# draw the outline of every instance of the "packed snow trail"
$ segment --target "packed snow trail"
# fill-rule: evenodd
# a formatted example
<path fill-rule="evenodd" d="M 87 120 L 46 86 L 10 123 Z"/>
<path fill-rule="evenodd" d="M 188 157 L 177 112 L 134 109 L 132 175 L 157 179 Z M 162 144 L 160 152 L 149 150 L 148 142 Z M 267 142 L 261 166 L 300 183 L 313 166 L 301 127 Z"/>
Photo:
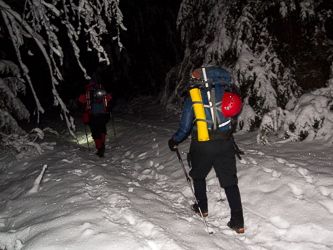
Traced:
<path fill-rule="evenodd" d="M 245 234 L 238 235 L 226 226 L 231 214 L 223 191 L 219 187 L 213 169 L 207 179 L 209 214 L 206 218 L 209 229 L 214 231 L 213 235 L 208 234 L 201 218 L 193 213 L 190 209 L 193 197 L 176 154 L 168 149 L 167 142 L 178 127 L 179 114 L 165 114 L 162 108 L 150 100 L 149 107 L 146 102 L 139 102 L 126 114 L 115 112 L 115 138 L 111 120 L 109 124 L 105 158 L 100 159 L 94 153 L 92 140 L 88 150 L 84 126 L 77 120 L 80 145 L 71 140 L 65 128 L 62 132 L 60 140 L 52 137 L 44 144 L 45 152 L 42 156 L 32 156 L 2 167 L 1 179 L 0 248 L 8 250 L 34 249 L 94 249 L 98 250 L 113 249 L 186 249 L 332 249 L 333 243 L 333 191 L 331 161 L 331 149 L 312 143 L 301 142 L 287 144 L 275 143 L 270 148 L 255 144 L 255 134 L 235 134 L 236 141 L 245 154 L 241 160 L 237 160 L 239 184 L 243 204 L 245 221 Z M 190 139 L 178 146 L 187 171 L 186 156 L 189 147 Z M 45 165 L 47 167 L 37 192 L 29 193 Z M 56 139 L 57 145 L 51 144 Z"/>

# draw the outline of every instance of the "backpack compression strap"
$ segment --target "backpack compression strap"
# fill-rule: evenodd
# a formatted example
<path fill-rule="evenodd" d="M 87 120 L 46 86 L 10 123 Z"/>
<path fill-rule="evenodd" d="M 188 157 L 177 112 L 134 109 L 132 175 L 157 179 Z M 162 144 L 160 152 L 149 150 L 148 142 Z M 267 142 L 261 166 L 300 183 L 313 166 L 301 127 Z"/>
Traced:
<path fill-rule="evenodd" d="M 213 110 L 216 110 L 216 116 L 218 123 L 217 123 L 219 128 L 220 128 L 231 123 L 230 117 L 229 120 L 225 122 L 220 124 L 220 122 L 221 122 L 219 117 L 217 113 L 217 111 L 218 111 L 222 112 L 222 108 L 217 108 L 221 106 L 221 102 L 219 102 L 215 104 L 215 109 Z M 214 123 L 210 120 L 205 120 L 203 121 L 210 123 Z M 209 105 L 204 105 L 204 108 L 210 108 Z M 215 102 L 215 99 L 214 100 Z"/>
<path fill-rule="evenodd" d="M 211 94 L 211 101 L 212 107 L 211 111 L 212 111 L 215 113 L 210 116 L 212 116 L 213 124 L 213 129 L 214 131 L 217 130 L 217 124 L 221 124 L 219 123 L 221 122 L 218 114 L 217 111 L 216 103 L 215 98 L 215 84 L 212 85 Z"/>
<path fill-rule="evenodd" d="M 214 123 L 212 121 L 205 119 L 195 118 L 197 119 L 194 119 L 193 123 L 195 123 L 197 121 L 203 121 L 209 123 Z M 192 101 L 193 104 L 192 107 L 193 110 L 194 104 L 202 104 L 204 105 L 202 106 L 206 107 L 210 107 L 209 106 L 203 104 L 203 103 L 204 102 L 198 101 Z"/>

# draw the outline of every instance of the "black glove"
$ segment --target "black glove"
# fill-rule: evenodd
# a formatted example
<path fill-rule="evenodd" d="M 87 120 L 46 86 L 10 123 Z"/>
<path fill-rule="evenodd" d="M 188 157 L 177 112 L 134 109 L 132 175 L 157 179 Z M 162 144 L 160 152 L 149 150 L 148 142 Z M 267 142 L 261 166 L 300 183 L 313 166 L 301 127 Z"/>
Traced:
<path fill-rule="evenodd" d="M 168 142 L 169 147 L 171 151 L 175 151 L 177 147 L 179 144 L 179 142 L 174 140 L 172 137 Z"/>

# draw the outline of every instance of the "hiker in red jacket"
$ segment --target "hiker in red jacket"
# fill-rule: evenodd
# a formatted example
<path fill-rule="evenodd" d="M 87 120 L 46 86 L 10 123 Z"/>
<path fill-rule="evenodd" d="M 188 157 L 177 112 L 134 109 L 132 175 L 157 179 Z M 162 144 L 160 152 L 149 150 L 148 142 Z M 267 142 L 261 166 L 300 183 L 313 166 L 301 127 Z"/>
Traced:
<path fill-rule="evenodd" d="M 94 139 L 97 151 L 97 155 L 102 158 L 104 157 L 105 147 L 105 140 L 107 131 L 106 129 L 106 125 L 110 118 L 111 107 L 109 104 L 112 97 L 110 94 L 105 91 L 102 85 L 97 83 L 97 79 L 93 76 L 89 81 L 89 83 L 86 87 L 86 94 L 82 94 L 79 98 L 79 100 L 83 105 L 82 109 L 84 113 L 83 114 L 83 119 L 84 123 L 89 125 L 93 139 Z"/>

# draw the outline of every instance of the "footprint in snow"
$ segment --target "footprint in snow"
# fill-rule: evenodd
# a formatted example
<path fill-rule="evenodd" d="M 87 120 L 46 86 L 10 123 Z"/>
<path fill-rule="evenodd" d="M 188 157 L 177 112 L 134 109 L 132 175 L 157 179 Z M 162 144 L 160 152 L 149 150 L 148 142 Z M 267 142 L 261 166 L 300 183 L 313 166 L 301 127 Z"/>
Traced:
<path fill-rule="evenodd" d="M 61 162 L 65 162 L 71 164 L 73 163 L 73 160 L 62 159 Z"/>
<path fill-rule="evenodd" d="M 126 151 L 126 154 L 125 152 L 124 156 L 129 157 L 131 155 L 131 151 Z"/>
<path fill-rule="evenodd" d="M 136 220 L 133 215 L 130 214 L 126 214 L 123 216 L 124 218 L 130 225 L 134 225 L 136 222 Z"/>
<path fill-rule="evenodd" d="M 282 164 L 284 164 L 289 167 L 291 168 L 295 168 L 297 166 L 294 164 L 290 163 L 284 159 L 282 158 L 275 158 L 275 160 Z"/>
<path fill-rule="evenodd" d="M 274 170 L 272 173 L 272 177 L 279 178 L 281 175 L 282 174 Z"/>
<path fill-rule="evenodd" d="M 324 196 L 329 196 L 331 194 L 331 190 L 328 188 L 324 186 L 318 186 L 317 188 L 320 193 Z M 333 194 L 333 192 L 332 194 L 331 197 Z"/>
<path fill-rule="evenodd" d="M 155 235 L 154 229 L 155 231 L 155 225 L 149 222 L 145 221 L 140 221 L 142 222 L 137 223 L 136 227 L 138 228 L 138 232 L 139 231 L 146 237 L 148 237 L 152 235 Z"/>
<path fill-rule="evenodd" d="M 333 201 L 331 200 L 326 199 L 326 200 L 323 201 L 319 201 L 319 203 L 323 206 L 332 214 L 333 214 Z"/>
<path fill-rule="evenodd" d="M 142 171 L 142 174 L 147 175 L 148 175 L 153 171 L 150 169 L 144 169 L 146 170 Z"/>
<path fill-rule="evenodd" d="M 123 155 L 126 157 L 130 157 L 128 158 L 133 159 L 134 157 L 133 153 L 132 155 L 130 151 L 128 151 Z"/>
<path fill-rule="evenodd" d="M 287 162 L 285 159 L 281 158 L 275 158 L 275 160 L 282 164 L 286 164 Z"/>
<path fill-rule="evenodd" d="M 86 237 L 90 237 L 90 236 L 95 234 L 95 231 L 94 230 L 89 228 L 90 229 L 87 229 L 82 232 L 82 236 Z"/>
<path fill-rule="evenodd" d="M 256 165 L 257 165 L 257 163 L 253 158 L 249 157 L 248 158 L 251 164 Z"/>
<path fill-rule="evenodd" d="M 70 170 L 67 172 L 78 176 L 82 176 L 87 174 L 87 171 L 83 171 L 80 169 L 73 169 L 75 170 Z"/>
<path fill-rule="evenodd" d="M 277 227 L 281 229 L 286 229 L 290 227 L 290 223 L 286 221 L 278 216 L 273 216 L 275 217 L 272 217 L 269 219 L 272 224 Z"/>
<path fill-rule="evenodd" d="M 298 167 L 297 170 L 300 174 L 304 176 L 308 175 L 308 170 L 304 168 L 300 167 Z"/>
<path fill-rule="evenodd" d="M 154 163 L 153 167 L 154 166 L 156 168 L 160 167 L 159 166 L 159 163 Z"/>
<path fill-rule="evenodd" d="M 85 237 L 88 237 L 96 233 L 95 232 L 92 228 L 91 230 L 91 224 L 87 222 L 84 223 L 84 224 L 80 226 L 80 229 L 82 229 L 81 235 Z"/>
<path fill-rule="evenodd" d="M 130 163 L 132 161 L 128 159 L 124 159 L 120 162 L 123 163 Z"/>
<path fill-rule="evenodd" d="M 272 169 L 264 167 L 262 167 L 262 170 L 267 173 L 271 173 L 274 171 Z"/>
<path fill-rule="evenodd" d="M 134 182 L 128 182 L 129 185 L 133 185 L 132 184 L 138 187 L 142 186 L 137 182 L 133 181 Z"/>
<path fill-rule="evenodd" d="M 117 210 L 121 211 L 120 210 L 119 208 L 124 209 L 124 208 L 128 208 L 130 205 L 131 201 L 125 197 L 122 196 L 118 194 L 113 194 L 104 199 L 106 199 L 108 203 L 111 208 L 118 208 L 115 210 L 119 211 Z"/>
<path fill-rule="evenodd" d="M 309 176 L 308 177 L 309 171 L 307 169 L 300 167 L 298 167 L 297 170 L 299 173 L 300 174 L 305 178 L 308 183 L 313 183 L 313 179 Z"/>
<path fill-rule="evenodd" d="M 241 160 L 238 161 L 243 164 L 247 164 L 247 163 L 246 159 L 245 161 L 243 157 Z"/>
<path fill-rule="evenodd" d="M 246 150 L 246 152 L 252 153 L 255 154 L 259 151 L 255 150 L 254 150 L 248 149 L 250 150 Z"/>
<path fill-rule="evenodd" d="M 295 168 L 296 166 L 296 164 L 290 163 L 286 163 L 287 166 L 291 168 Z"/>
<path fill-rule="evenodd" d="M 264 167 L 262 167 L 263 171 L 267 173 L 271 173 L 272 175 L 272 177 L 279 178 L 281 175 L 281 173 L 279 173 L 276 171 L 275 170 Z"/>
<path fill-rule="evenodd" d="M 123 217 L 131 226 L 131 230 L 135 231 L 137 233 L 141 233 L 143 237 L 147 237 L 154 236 L 157 234 L 157 231 L 155 231 L 155 225 L 149 222 L 143 220 L 139 218 L 135 215 L 128 211 L 127 212 Z"/>
<path fill-rule="evenodd" d="M 144 159 L 145 159 L 147 154 L 146 152 L 141 154 L 137 157 L 141 160 Z"/>
<path fill-rule="evenodd" d="M 292 190 L 293 194 L 294 192 L 295 197 L 299 199 L 303 199 L 303 193 L 304 193 L 302 189 L 298 188 L 295 184 L 291 183 L 288 183 L 288 185 Z"/>

